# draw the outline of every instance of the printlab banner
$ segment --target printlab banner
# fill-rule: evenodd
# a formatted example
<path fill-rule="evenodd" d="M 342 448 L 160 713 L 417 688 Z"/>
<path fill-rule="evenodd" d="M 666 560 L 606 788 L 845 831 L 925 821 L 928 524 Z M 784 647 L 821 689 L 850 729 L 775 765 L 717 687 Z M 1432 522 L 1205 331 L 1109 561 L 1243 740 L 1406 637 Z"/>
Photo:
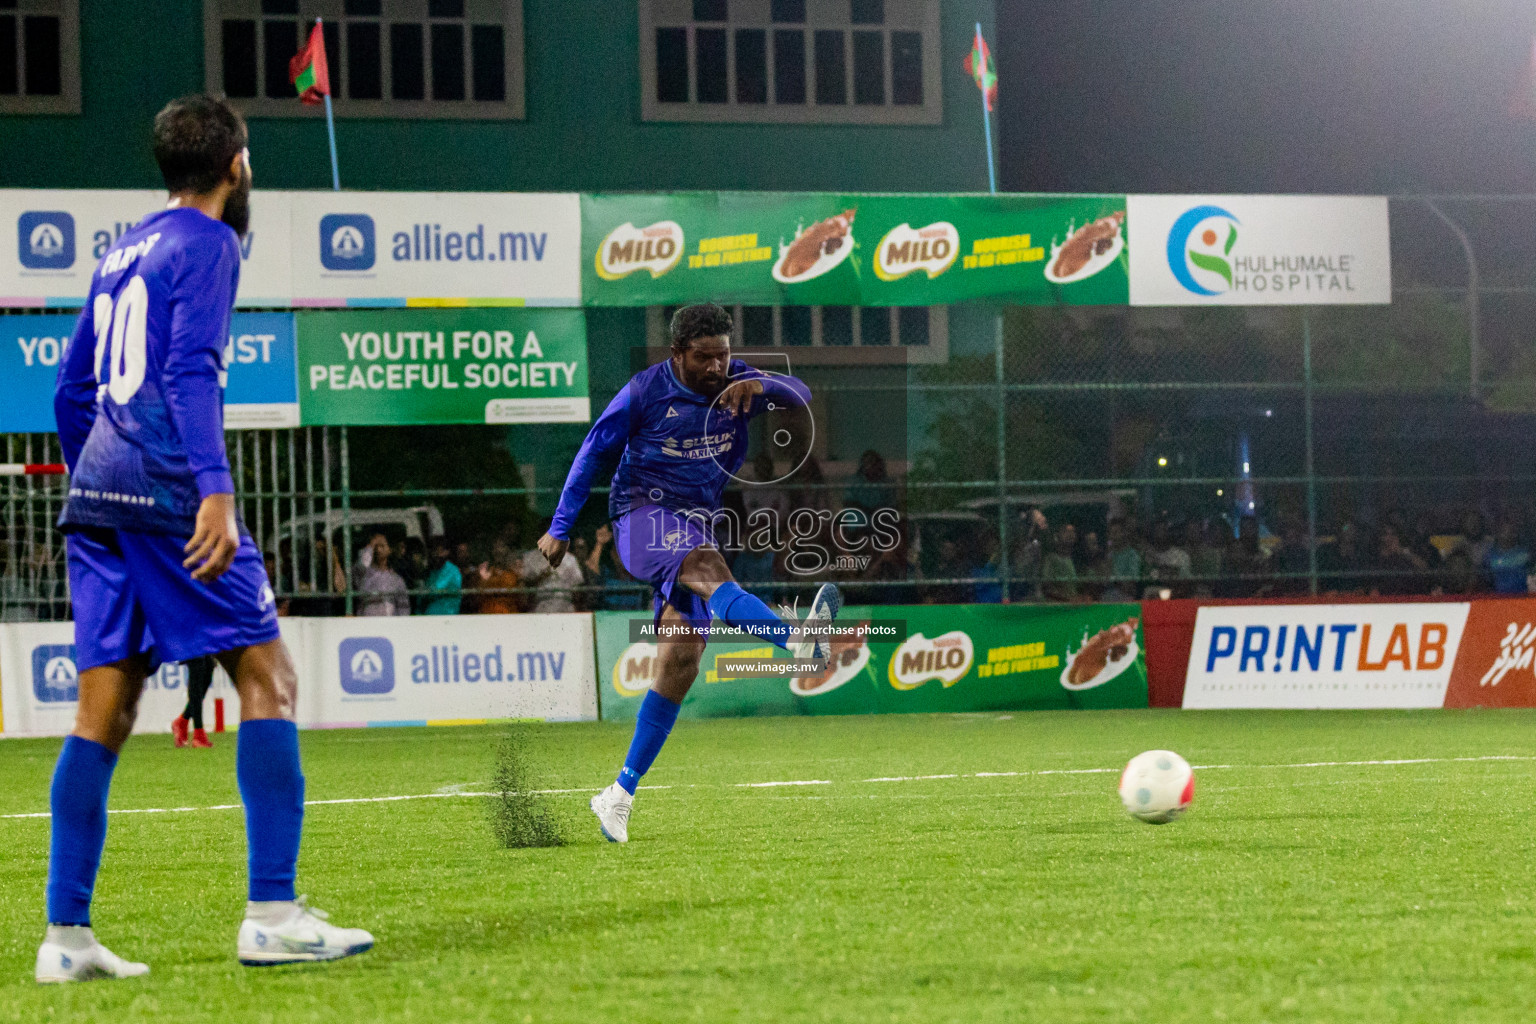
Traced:
<path fill-rule="evenodd" d="M 883 641 L 835 641 L 831 667 L 822 675 L 789 679 L 719 679 L 717 664 L 719 657 L 788 657 L 781 650 L 735 633 L 707 645 L 698 677 L 681 710 L 687 717 L 1147 707 L 1147 680 L 1137 605 L 1038 606 L 1016 605 L 845 607 L 838 621 L 900 620 L 907 624 L 904 635 Z M 630 642 L 630 620 L 645 613 L 596 612 L 598 682 L 603 719 L 632 720 L 657 671 L 657 645 Z"/>
<path fill-rule="evenodd" d="M 427 724 L 500 718 L 536 718 L 548 720 L 591 720 L 598 717 L 592 659 L 592 617 L 586 614 L 324 619 L 310 619 L 306 684 L 314 687 L 313 722 L 335 727 L 374 724 Z"/>
<path fill-rule="evenodd" d="M 585 316 L 580 309 L 461 308 L 457 309 L 361 310 L 300 313 L 298 332 L 300 404 L 306 425 L 400 425 L 404 424 L 588 422 L 590 414 Z"/>
<path fill-rule="evenodd" d="M 665 194 L 584 194 L 582 198 L 582 266 L 584 303 L 599 306 L 647 306 L 711 300 L 752 304 L 920 306 L 988 297 L 1026 304 L 1125 304 L 1129 293 L 1125 195 L 979 196 L 721 192 Z"/>
<path fill-rule="evenodd" d="M 282 192 L 258 189 L 253 195 L 251 228 L 245 239 L 237 306 L 580 305 L 580 203 L 577 194 L 491 193 Z M 83 304 L 97 262 L 127 229 L 166 204 L 165 192 L 151 190 L 0 190 L 0 307 L 69 307 Z"/>
<path fill-rule="evenodd" d="M 1536 707 L 1536 600 L 1526 598 L 1447 603 L 1205 606 L 1198 609 L 1183 701 L 1184 708 L 1363 708 Z"/>
<path fill-rule="evenodd" d="M 1130 255 L 1130 303 L 1137 306 L 1383 304 L 1392 301 L 1388 203 L 1385 197 L 1333 196 L 1132 196 L 1127 209 L 1137 239 Z"/>
<path fill-rule="evenodd" d="M 294 316 L 289 313 L 237 313 L 232 317 L 230 334 L 224 357 L 229 374 L 225 397 L 225 426 L 229 429 L 290 427 L 299 425 L 296 368 Z M 78 319 L 72 315 L 0 315 L 0 433 L 53 432 L 56 428 L 52 399 L 59 364 Z"/>

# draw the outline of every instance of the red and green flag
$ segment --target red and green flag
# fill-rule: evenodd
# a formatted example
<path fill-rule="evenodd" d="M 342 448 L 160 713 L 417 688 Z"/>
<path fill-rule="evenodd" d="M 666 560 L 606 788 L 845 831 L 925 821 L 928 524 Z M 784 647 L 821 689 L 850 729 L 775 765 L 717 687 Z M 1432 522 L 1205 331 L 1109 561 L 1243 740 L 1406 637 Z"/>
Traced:
<path fill-rule="evenodd" d="M 966 72 L 972 76 L 983 95 L 987 111 L 993 111 L 995 107 L 998 77 L 989 47 L 978 28 L 971 53 L 966 56 L 964 64 Z"/>
<path fill-rule="evenodd" d="M 317 19 L 306 44 L 289 62 L 290 79 L 298 92 L 301 102 L 308 104 L 320 104 L 323 97 L 331 94 L 322 26 Z"/>

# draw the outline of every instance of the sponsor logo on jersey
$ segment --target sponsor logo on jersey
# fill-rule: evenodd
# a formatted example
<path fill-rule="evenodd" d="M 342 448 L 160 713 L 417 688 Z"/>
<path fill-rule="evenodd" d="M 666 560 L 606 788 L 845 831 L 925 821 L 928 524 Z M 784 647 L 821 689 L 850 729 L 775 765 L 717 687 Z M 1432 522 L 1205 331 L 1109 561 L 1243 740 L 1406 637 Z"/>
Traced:
<path fill-rule="evenodd" d="M 883 281 L 894 281 L 920 270 L 925 271 L 929 279 L 936 278 L 948 270 L 956 260 L 961 245 L 957 228 L 950 222 L 937 222 L 922 228 L 915 228 L 906 223 L 899 225 L 886 234 L 878 246 L 875 264 L 876 276 Z"/>
<path fill-rule="evenodd" d="M 321 218 L 319 229 L 320 256 L 323 268 L 333 271 L 362 271 L 372 269 L 376 261 L 375 228 L 373 218 L 366 214 L 329 214 Z"/>
<path fill-rule="evenodd" d="M 344 692 L 357 695 L 372 695 L 392 692 L 395 684 L 393 645 L 386 637 L 348 637 L 338 644 L 341 684 Z"/>
<path fill-rule="evenodd" d="M 34 697 L 41 703 L 68 703 L 78 700 L 78 676 L 73 645 L 39 645 L 33 649 L 32 660 Z"/>
<path fill-rule="evenodd" d="M 71 268 L 75 260 L 75 223 L 71 214 L 64 211 L 29 211 L 20 215 L 18 222 L 18 258 L 24 268 L 42 270 L 59 270 Z"/>
<path fill-rule="evenodd" d="M 648 270 L 654 280 L 670 272 L 680 261 L 685 245 L 683 228 L 675 221 L 662 221 L 643 228 L 627 222 L 614 229 L 601 242 L 595 255 L 596 272 L 603 280 L 619 280 L 639 270 Z"/>
<path fill-rule="evenodd" d="M 969 634 L 955 629 L 930 640 L 920 632 L 908 637 L 895 651 L 889 664 L 888 674 L 890 684 L 897 690 L 913 690 L 934 678 L 940 680 L 945 688 L 951 687 L 968 673 L 974 660 L 974 646 Z"/>
<path fill-rule="evenodd" d="M 671 418 L 678 417 L 680 414 L 676 411 L 674 407 L 670 406 L 669 405 L 665 418 Z"/>

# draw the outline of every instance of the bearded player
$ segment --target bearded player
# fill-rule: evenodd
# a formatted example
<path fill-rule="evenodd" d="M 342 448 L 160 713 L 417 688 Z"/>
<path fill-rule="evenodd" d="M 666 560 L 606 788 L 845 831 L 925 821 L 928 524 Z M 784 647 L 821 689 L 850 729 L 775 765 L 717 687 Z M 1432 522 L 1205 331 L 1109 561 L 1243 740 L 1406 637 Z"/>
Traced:
<path fill-rule="evenodd" d="M 802 627 L 830 625 L 842 603 L 835 585 L 820 586 L 803 623 L 784 620 L 735 582 L 709 528 L 725 486 L 746 460 L 749 420 L 773 408 L 806 408 L 811 392 L 798 378 L 761 372 L 730 356 L 731 314 L 716 304 L 699 304 L 680 308 L 671 320 L 671 358 L 637 374 L 615 398 L 589 432 L 568 475 L 552 525 L 537 545 L 552 565 L 559 564 L 568 547 L 571 530 L 600 470 L 618 460 L 608 501 L 617 551 L 628 573 L 651 584 L 658 635 L 658 676 L 638 711 L 634 736 L 618 779 L 590 801 L 606 839 L 624 844 L 637 785 L 661 750 L 697 673 L 712 618 L 793 652 L 797 658 L 824 659 L 829 648 L 824 635 Z"/>
<path fill-rule="evenodd" d="M 244 806 L 249 856 L 248 904 L 236 941 L 238 959 L 249 966 L 337 959 L 372 947 L 368 932 L 337 928 L 294 896 L 305 792 L 294 717 L 295 669 L 280 636 L 273 597 L 261 555 L 237 517 L 223 431 L 224 359 L 241 260 L 239 238 L 248 230 L 251 177 L 245 123 L 221 100 L 196 95 L 172 102 L 155 117 L 152 148 L 170 194 L 168 205 L 124 233 L 102 257 L 57 380 L 54 409 L 71 480 L 62 518 L 74 615 L 79 702 L 75 727 L 62 746 L 52 783 L 46 934 L 35 963 L 38 983 L 143 976 L 149 967 L 119 958 L 94 938 L 89 907 L 106 836 L 108 790 L 119 754 L 132 729 L 145 679 L 161 663 L 215 655 L 233 680 L 242 704 L 235 771 Z"/>

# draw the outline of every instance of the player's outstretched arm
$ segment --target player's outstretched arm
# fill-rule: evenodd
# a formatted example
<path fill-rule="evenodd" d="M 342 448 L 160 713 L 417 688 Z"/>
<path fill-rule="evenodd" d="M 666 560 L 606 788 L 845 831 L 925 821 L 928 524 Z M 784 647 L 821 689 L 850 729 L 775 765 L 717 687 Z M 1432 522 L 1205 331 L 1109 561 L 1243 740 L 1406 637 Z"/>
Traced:
<path fill-rule="evenodd" d="M 576 518 L 588 498 L 593 481 L 605 467 L 611 467 L 625 449 L 633 430 L 631 387 L 627 383 L 594 424 L 579 450 L 566 479 L 550 530 L 537 544 L 554 567 L 563 559 Z"/>
<path fill-rule="evenodd" d="M 811 393 L 807 385 L 795 377 L 753 370 L 748 374 L 738 377 L 727 388 L 720 399 L 723 409 L 735 415 L 754 416 L 766 410 L 771 402 L 780 402 L 789 407 L 804 407 L 810 405 Z"/>

